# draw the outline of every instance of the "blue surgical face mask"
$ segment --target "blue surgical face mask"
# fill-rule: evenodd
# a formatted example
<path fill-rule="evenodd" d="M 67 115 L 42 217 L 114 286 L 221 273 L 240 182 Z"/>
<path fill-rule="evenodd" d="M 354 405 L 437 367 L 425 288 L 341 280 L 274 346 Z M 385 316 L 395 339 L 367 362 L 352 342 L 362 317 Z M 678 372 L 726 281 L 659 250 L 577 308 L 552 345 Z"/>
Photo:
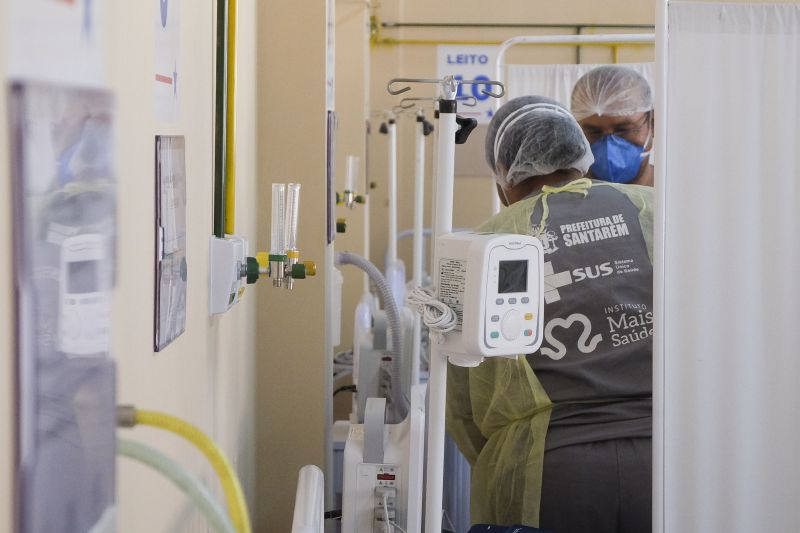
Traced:
<path fill-rule="evenodd" d="M 645 151 L 644 147 L 630 142 L 619 136 L 613 134 L 605 136 L 591 144 L 591 148 L 595 161 L 589 169 L 593 176 L 600 180 L 617 183 L 629 183 L 635 179 L 641 166 L 642 160 L 650 153 Z"/>

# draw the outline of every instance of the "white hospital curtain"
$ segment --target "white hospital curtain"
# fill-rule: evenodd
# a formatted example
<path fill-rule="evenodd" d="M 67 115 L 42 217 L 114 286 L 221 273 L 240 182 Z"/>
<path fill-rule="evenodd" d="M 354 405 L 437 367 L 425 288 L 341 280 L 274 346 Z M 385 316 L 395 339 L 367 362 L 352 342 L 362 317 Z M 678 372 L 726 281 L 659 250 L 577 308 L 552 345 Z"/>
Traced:
<path fill-rule="evenodd" d="M 601 65 L 589 64 L 565 64 L 543 65 L 511 64 L 506 67 L 507 94 L 509 99 L 521 96 L 532 95 L 544 96 L 553 98 L 569 109 L 572 89 L 579 78 L 592 69 Z M 632 68 L 644 76 L 653 88 L 653 79 L 654 67 L 653 63 L 626 63 L 620 65 Z"/>
<path fill-rule="evenodd" d="M 719 4 L 670 1 L 668 5 L 666 177 L 657 176 L 657 191 L 665 201 L 663 213 L 663 285 L 657 282 L 656 293 L 665 304 L 656 312 L 663 345 L 656 347 L 656 376 L 663 384 L 664 414 L 655 416 L 664 433 L 663 501 L 656 484 L 656 508 L 663 504 L 664 532 L 800 532 L 800 104 L 800 4 Z"/>

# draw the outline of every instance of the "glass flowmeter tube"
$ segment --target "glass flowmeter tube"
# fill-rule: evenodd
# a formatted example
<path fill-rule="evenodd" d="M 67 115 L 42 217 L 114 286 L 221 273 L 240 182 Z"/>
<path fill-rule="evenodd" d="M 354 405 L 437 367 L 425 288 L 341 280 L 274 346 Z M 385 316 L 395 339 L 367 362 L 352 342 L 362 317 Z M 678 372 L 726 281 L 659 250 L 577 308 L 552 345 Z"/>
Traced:
<path fill-rule="evenodd" d="M 359 170 L 359 163 L 360 161 L 358 156 L 348 155 L 346 161 L 346 174 L 345 191 L 353 193 L 356 191 L 356 183 Z"/>
<path fill-rule="evenodd" d="M 284 244 L 287 250 L 297 250 L 297 238 L 299 207 L 299 194 L 301 185 L 296 183 L 288 183 L 285 231 L 285 240 Z"/>
<path fill-rule="evenodd" d="M 285 239 L 286 201 L 286 185 L 281 183 L 274 183 L 272 187 L 271 239 L 270 255 L 284 255 L 286 251 Z"/>

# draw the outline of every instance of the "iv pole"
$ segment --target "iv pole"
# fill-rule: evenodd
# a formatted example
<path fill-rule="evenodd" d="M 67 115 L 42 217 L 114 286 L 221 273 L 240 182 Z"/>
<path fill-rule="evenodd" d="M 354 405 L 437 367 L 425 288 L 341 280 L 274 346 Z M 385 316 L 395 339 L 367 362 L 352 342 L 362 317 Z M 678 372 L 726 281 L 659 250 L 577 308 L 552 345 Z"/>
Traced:
<path fill-rule="evenodd" d="M 422 273 L 423 269 L 422 265 L 424 249 L 423 223 L 424 197 L 425 138 L 426 134 L 424 113 L 420 110 L 417 115 L 415 129 L 415 149 L 414 214 L 414 224 L 412 277 L 414 286 L 423 286 Z M 414 313 L 412 345 L 411 372 L 410 387 L 417 385 L 420 377 L 421 335 L 421 317 L 419 313 Z"/>
<path fill-rule="evenodd" d="M 389 227 L 389 238 L 388 242 L 389 256 L 389 263 L 386 265 L 387 271 L 390 265 L 394 265 L 397 261 L 398 256 L 397 249 L 397 141 L 397 127 L 395 118 L 391 117 L 388 122 L 389 152 L 388 165 Z"/>
<path fill-rule="evenodd" d="M 441 531 L 443 489 L 447 360 L 445 355 L 440 353 L 436 342 L 431 342 L 429 389 L 429 424 L 426 461 L 427 465 L 425 523 L 424 532 L 429 533 Z M 455 100 L 457 85 L 453 79 L 442 83 L 442 99 L 439 104 L 439 125 L 437 169 L 437 186 L 435 218 L 433 222 L 433 238 L 431 242 L 435 250 L 438 237 L 452 231 L 454 175 L 454 160 L 457 104 Z M 434 287 L 438 287 L 440 275 L 437 267 L 432 272 Z M 434 267 L 438 264 L 437 254 L 434 250 Z"/>
<path fill-rule="evenodd" d="M 438 109 L 439 113 L 437 148 L 435 209 L 433 224 L 434 268 L 438 263 L 436 244 L 439 236 L 452 232 L 455 143 L 464 143 L 469 133 L 476 125 L 475 119 L 457 119 L 457 104 L 456 97 L 459 84 L 498 86 L 501 92 L 495 93 L 485 89 L 481 91 L 488 96 L 499 98 L 505 93 L 500 82 L 477 80 L 456 81 L 451 75 L 441 79 L 395 79 L 390 81 L 387 87 L 389 94 L 396 95 L 407 91 L 411 88 L 392 89 L 394 83 L 423 83 L 439 85 L 441 92 Z M 432 342 L 430 362 L 427 455 L 426 460 L 425 533 L 441 533 L 442 513 L 447 363 L 447 355 L 440 352 L 437 342 Z M 434 288 L 439 286 L 439 271 L 436 267 L 432 271 Z"/>

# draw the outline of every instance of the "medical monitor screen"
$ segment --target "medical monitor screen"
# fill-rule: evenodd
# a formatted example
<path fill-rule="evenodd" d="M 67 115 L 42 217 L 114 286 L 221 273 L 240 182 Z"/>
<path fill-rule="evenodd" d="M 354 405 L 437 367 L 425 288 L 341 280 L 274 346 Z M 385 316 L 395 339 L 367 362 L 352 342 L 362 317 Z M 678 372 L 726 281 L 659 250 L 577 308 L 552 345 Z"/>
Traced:
<path fill-rule="evenodd" d="M 80 294 L 98 292 L 97 273 L 98 261 L 78 261 L 69 263 L 68 284 L 68 292 L 72 294 Z"/>
<path fill-rule="evenodd" d="M 528 260 L 517 260 L 513 261 L 499 261 L 498 293 L 506 293 L 527 292 L 528 264 Z"/>

